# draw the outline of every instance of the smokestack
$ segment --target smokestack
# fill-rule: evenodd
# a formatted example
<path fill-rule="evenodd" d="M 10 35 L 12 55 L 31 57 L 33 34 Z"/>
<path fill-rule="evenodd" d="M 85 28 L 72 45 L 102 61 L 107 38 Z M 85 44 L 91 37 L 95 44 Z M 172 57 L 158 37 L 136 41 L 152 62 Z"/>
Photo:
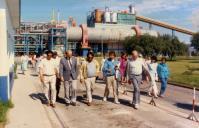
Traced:
<path fill-rule="evenodd" d="M 131 4 L 129 6 L 129 13 L 134 14 L 136 14 L 135 6 Z"/>
<path fill-rule="evenodd" d="M 57 21 L 59 25 L 60 22 L 60 11 L 58 9 L 57 16 Z"/>

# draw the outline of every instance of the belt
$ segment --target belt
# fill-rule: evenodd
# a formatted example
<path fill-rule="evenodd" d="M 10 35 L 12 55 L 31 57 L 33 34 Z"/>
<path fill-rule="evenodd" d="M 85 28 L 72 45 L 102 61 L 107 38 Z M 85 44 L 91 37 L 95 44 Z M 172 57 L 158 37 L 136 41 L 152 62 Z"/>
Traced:
<path fill-rule="evenodd" d="M 43 76 L 55 76 L 55 74 L 51 75 L 44 74 Z"/>
<path fill-rule="evenodd" d="M 93 76 L 91 77 L 86 77 L 88 78 L 92 78 L 97 76 Z"/>
<path fill-rule="evenodd" d="M 143 74 L 141 74 L 130 74 L 133 76 L 139 76 Z"/>
<path fill-rule="evenodd" d="M 116 76 L 114 75 L 107 75 L 107 77 Z"/>

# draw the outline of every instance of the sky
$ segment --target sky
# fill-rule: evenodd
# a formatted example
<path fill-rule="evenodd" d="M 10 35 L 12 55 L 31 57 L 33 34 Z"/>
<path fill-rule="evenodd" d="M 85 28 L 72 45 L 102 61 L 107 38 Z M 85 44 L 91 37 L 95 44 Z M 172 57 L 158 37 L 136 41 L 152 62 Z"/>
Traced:
<path fill-rule="evenodd" d="M 199 0 L 21 0 L 21 20 L 24 21 L 43 22 L 47 22 L 51 20 L 52 14 L 52 10 L 59 10 L 60 14 L 60 20 L 67 20 L 69 16 L 74 17 L 78 24 L 86 23 L 86 16 L 89 12 L 95 8 L 104 9 L 105 6 L 108 6 L 112 10 L 128 10 L 128 6 L 131 4 L 134 4 L 138 15 L 142 15 L 148 17 L 162 21 L 179 26 L 195 31 L 199 31 Z M 176 34 L 182 41 L 189 42 L 190 37 L 176 32 Z M 165 33 L 172 33 L 168 30 L 161 29 L 157 27 L 153 28 Z"/>

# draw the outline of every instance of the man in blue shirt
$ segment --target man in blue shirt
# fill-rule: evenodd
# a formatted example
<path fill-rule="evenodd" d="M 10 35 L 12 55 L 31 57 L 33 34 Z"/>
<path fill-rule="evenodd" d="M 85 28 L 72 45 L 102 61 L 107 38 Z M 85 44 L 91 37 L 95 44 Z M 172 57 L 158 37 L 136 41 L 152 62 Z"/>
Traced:
<path fill-rule="evenodd" d="M 118 101 L 117 86 L 117 85 L 115 77 L 116 74 L 115 73 L 116 67 L 120 67 L 117 65 L 119 65 L 119 61 L 115 60 L 116 55 L 114 51 L 110 51 L 112 52 L 109 52 L 109 58 L 104 62 L 103 71 L 104 76 L 106 81 L 106 85 L 104 95 L 103 101 L 107 101 L 107 97 L 108 97 L 110 90 L 111 85 L 113 89 L 113 95 L 115 100 L 113 101 L 117 104 L 121 103 Z"/>

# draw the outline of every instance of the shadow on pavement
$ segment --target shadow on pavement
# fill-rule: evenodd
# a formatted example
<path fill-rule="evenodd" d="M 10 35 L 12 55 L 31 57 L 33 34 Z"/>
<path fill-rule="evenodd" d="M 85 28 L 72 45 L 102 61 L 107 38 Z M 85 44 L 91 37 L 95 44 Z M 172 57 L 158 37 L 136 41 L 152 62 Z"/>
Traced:
<path fill-rule="evenodd" d="M 144 91 L 140 91 L 140 94 L 143 95 L 148 95 L 148 92 Z"/>
<path fill-rule="evenodd" d="M 121 99 L 119 99 L 121 105 L 123 105 L 131 107 L 132 105 L 129 100 Z"/>
<path fill-rule="evenodd" d="M 102 101 L 103 97 L 97 95 L 93 95 L 93 99 Z"/>
<path fill-rule="evenodd" d="M 44 94 L 42 93 L 33 93 L 29 95 L 33 100 L 40 100 L 42 104 L 46 104 L 47 102 L 47 100 Z M 58 103 L 65 104 L 66 103 L 64 98 L 63 98 L 60 97 L 56 99 L 57 104 Z"/>
<path fill-rule="evenodd" d="M 31 74 L 31 76 L 36 77 L 38 77 L 38 74 Z"/>
<path fill-rule="evenodd" d="M 58 97 L 56 100 L 56 102 L 62 104 L 66 104 L 66 102 L 64 98 Z"/>
<path fill-rule="evenodd" d="M 101 80 L 96 80 L 96 83 L 101 84 L 105 84 L 105 81 Z"/>
<path fill-rule="evenodd" d="M 180 103 L 176 103 L 175 106 L 177 106 L 179 108 L 188 110 L 192 111 L 192 104 Z M 195 112 L 199 112 L 199 106 L 195 106 Z"/>
<path fill-rule="evenodd" d="M 29 95 L 33 100 L 40 100 L 42 104 L 46 104 L 47 102 L 47 100 L 44 94 L 42 93 L 33 93 Z"/>
<path fill-rule="evenodd" d="M 20 72 L 16 73 L 20 75 L 24 75 L 24 73 Z"/>
<path fill-rule="evenodd" d="M 77 101 L 83 103 L 83 104 L 87 104 L 86 99 L 87 98 L 83 95 L 84 96 L 77 96 Z"/>
<path fill-rule="evenodd" d="M 87 104 L 86 95 L 82 95 L 84 96 L 77 96 L 77 101 L 81 102 L 82 103 Z M 93 95 L 92 97 L 93 99 L 102 101 L 103 98 L 97 95 Z"/>

